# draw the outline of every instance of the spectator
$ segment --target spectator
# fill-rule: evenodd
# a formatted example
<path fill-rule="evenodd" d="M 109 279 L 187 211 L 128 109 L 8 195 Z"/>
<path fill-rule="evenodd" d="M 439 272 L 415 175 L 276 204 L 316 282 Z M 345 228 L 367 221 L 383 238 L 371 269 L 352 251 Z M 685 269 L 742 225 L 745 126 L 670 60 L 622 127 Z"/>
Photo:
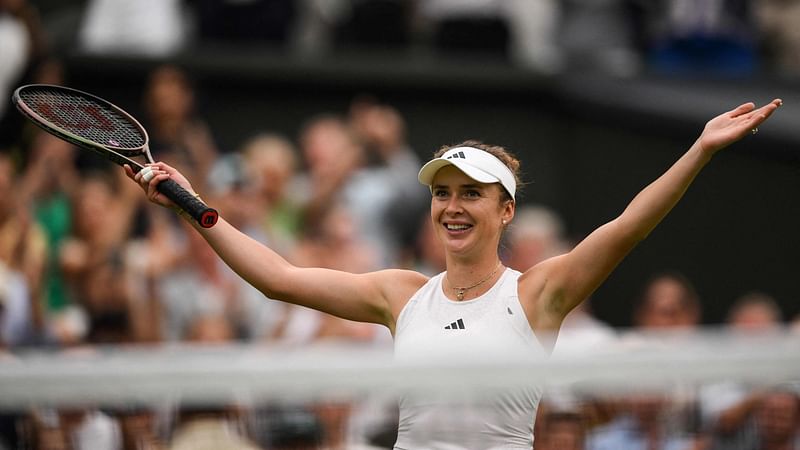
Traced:
<path fill-rule="evenodd" d="M 270 309 L 273 305 L 265 300 L 261 293 L 253 289 L 226 267 L 205 242 L 194 233 L 183 233 L 182 237 L 185 248 L 181 250 L 181 257 L 173 268 L 156 276 L 156 295 L 163 309 L 163 337 L 169 341 L 179 341 L 206 336 L 218 338 L 230 335 L 236 340 L 256 338 L 268 333 L 277 319 Z M 229 326 L 232 330 L 225 330 Z"/>
<path fill-rule="evenodd" d="M 790 389 L 779 387 L 768 390 L 752 401 L 752 405 L 743 425 L 733 431 L 733 436 L 714 435 L 705 444 L 705 449 L 712 450 L 791 450 L 797 448 L 800 443 L 800 401 L 796 392 Z"/>
<path fill-rule="evenodd" d="M 161 450 L 165 448 L 164 440 L 159 432 L 158 427 L 160 425 L 158 416 L 156 412 L 148 407 L 144 406 L 130 405 L 127 405 L 115 411 L 115 417 L 119 424 L 123 444 L 122 448 L 126 450 Z"/>
<path fill-rule="evenodd" d="M 275 241 L 263 230 L 261 221 L 266 215 L 260 194 L 252 183 L 253 178 L 246 175 L 247 167 L 241 153 L 232 153 L 219 158 L 209 177 L 209 188 L 214 201 L 221 205 L 220 212 L 226 219 L 258 242 L 271 244 Z M 268 299 L 250 284 L 242 282 L 239 277 L 232 274 L 226 266 L 220 266 L 221 270 L 231 276 L 233 282 L 237 284 L 233 302 L 228 305 L 227 319 L 235 328 L 234 334 L 243 339 L 258 339 L 271 335 L 278 324 L 285 308 L 285 304 Z M 281 161 L 273 161 L 280 167 Z M 257 166 L 248 168 L 258 170 Z"/>
<path fill-rule="evenodd" d="M 182 69 L 172 65 L 162 65 L 151 71 L 144 93 L 147 127 L 151 139 L 150 146 L 154 158 L 158 160 L 170 161 L 204 182 L 218 154 L 211 130 L 208 125 L 200 116 L 197 110 L 196 92 L 187 75 Z M 205 192 L 204 185 L 199 192 Z"/>
<path fill-rule="evenodd" d="M 4 355 L 6 350 L 12 349 L 21 344 L 25 344 L 29 340 L 32 333 L 32 323 L 30 309 L 30 297 L 26 281 L 20 273 L 11 270 L 0 260 L 0 359 Z"/>
<path fill-rule="evenodd" d="M 307 171 L 301 178 L 301 187 L 295 190 L 306 193 L 300 203 L 304 205 L 304 224 L 306 228 L 321 223 L 320 218 L 331 205 L 344 206 L 362 232 L 364 241 L 378 252 L 379 267 L 387 267 L 397 263 L 401 257 L 401 248 L 413 242 L 416 227 L 427 203 L 425 187 L 410 183 L 407 177 L 414 176 L 419 169 L 418 159 L 405 141 L 405 122 L 394 108 L 362 99 L 353 102 L 348 122 L 338 116 L 324 116 L 313 119 L 301 134 L 300 145 L 307 164 Z"/>
<path fill-rule="evenodd" d="M 621 344 L 635 348 L 643 335 L 656 334 L 661 338 L 678 341 L 684 337 L 691 337 L 700 325 L 701 309 L 700 298 L 690 280 L 681 273 L 670 271 L 656 274 L 645 283 L 643 291 L 634 309 L 634 331 L 621 336 Z M 622 428 L 615 431 L 625 433 L 624 429 L 629 426 L 639 427 L 636 423 L 640 421 L 647 422 L 638 432 L 643 433 L 638 437 L 634 434 L 631 438 L 639 442 L 635 445 L 644 445 L 648 440 L 660 449 L 677 448 L 690 448 L 680 446 L 694 444 L 684 435 L 690 432 L 694 435 L 697 427 L 696 400 L 693 393 L 678 386 L 663 396 L 642 396 L 626 406 L 631 407 L 634 413 L 632 422 L 628 422 L 631 417 L 625 418 L 625 411 L 615 419 Z M 653 420 L 658 421 L 661 414 L 667 414 L 673 422 L 674 429 L 649 422 Z M 652 435 L 649 433 L 666 433 Z"/>
<path fill-rule="evenodd" d="M 158 291 L 160 277 L 173 271 L 182 257 L 183 245 L 185 238 L 171 215 L 156 210 L 155 214 L 142 214 L 147 220 L 147 226 L 142 236 L 131 239 L 126 243 L 122 262 L 126 268 L 130 298 L 130 323 L 137 341 L 143 343 L 157 343 L 165 339 L 164 328 L 164 310 Z"/>
<path fill-rule="evenodd" d="M 343 119 L 334 115 L 323 115 L 311 119 L 302 129 L 299 140 L 300 148 L 306 167 L 304 172 L 300 174 L 294 184 L 293 191 L 297 202 L 301 204 L 303 209 L 303 221 L 302 226 L 305 232 L 319 222 L 319 217 L 323 215 L 327 207 L 345 197 L 351 183 L 351 177 L 364 162 L 363 148 L 359 145 Z"/>
<path fill-rule="evenodd" d="M 17 174 L 14 166 L 8 155 L 0 153 L 0 266 L 4 276 L 4 287 L 6 291 L 4 322 L 2 339 L 10 346 L 35 343 L 36 336 L 43 326 L 44 303 L 41 287 L 47 255 L 47 244 L 43 230 L 32 218 L 26 204 L 13 192 L 17 183 Z"/>
<path fill-rule="evenodd" d="M 728 313 L 727 324 L 735 330 L 751 332 L 763 331 L 766 332 L 780 330 L 783 320 L 783 315 L 779 306 L 775 299 L 763 292 L 754 291 L 746 294 L 737 299 L 731 307 Z"/>
<path fill-rule="evenodd" d="M 122 438 L 119 423 L 112 417 L 100 411 L 93 409 L 74 408 L 59 410 L 48 408 L 36 408 L 31 415 L 31 427 L 33 448 L 53 450 L 122 450 Z"/>
<path fill-rule="evenodd" d="M 252 178 L 246 175 L 245 161 L 242 154 L 237 152 L 222 155 L 216 159 L 209 173 L 207 184 L 209 197 L 221 204 L 220 211 L 230 223 L 235 223 L 238 228 L 242 228 L 248 235 L 262 242 L 266 241 L 267 237 L 260 225 L 262 206 L 254 186 L 251 182 Z"/>
<path fill-rule="evenodd" d="M 317 234 L 324 232 L 316 229 L 323 222 L 323 218 L 331 207 L 343 207 L 351 217 L 356 228 L 363 236 L 364 241 L 378 252 L 378 265 L 384 267 L 397 257 L 396 252 L 395 236 L 388 231 L 387 218 L 389 207 L 403 189 L 394 183 L 395 177 L 389 174 L 390 170 L 385 164 L 374 169 L 367 166 L 365 149 L 348 123 L 340 117 L 327 115 L 315 118 L 302 130 L 300 144 L 307 166 L 306 172 L 300 175 L 294 191 L 303 194 L 297 201 L 303 205 L 303 226 L 306 234 Z M 399 156 L 397 169 L 408 170 L 408 165 L 404 163 L 405 157 Z"/>
<path fill-rule="evenodd" d="M 671 414 L 671 405 L 667 398 L 659 394 L 632 394 L 623 401 L 623 412 L 610 423 L 596 428 L 591 431 L 586 446 L 586 450 L 685 450 L 690 448 L 694 441 L 678 428 L 674 428 L 675 421 Z"/>
<path fill-rule="evenodd" d="M 88 339 L 92 342 L 129 342 L 135 338 L 130 314 L 131 298 L 128 267 L 124 264 L 126 248 L 129 243 L 134 222 L 133 217 L 139 200 L 131 198 L 129 185 L 118 185 L 119 178 L 112 178 L 110 174 L 101 172 L 91 172 L 84 175 L 73 199 L 74 214 L 72 235 L 63 242 L 59 250 L 59 261 L 66 278 L 73 302 L 87 312 L 89 321 Z"/>
<path fill-rule="evenodd" d="M 763 389 L 754 387 L 740 382 L 730 381 L 701 386 L 698 396 L 698 405 L 705 430 L 713 441 L 716 448 L 734 447 L 740 445 L 742 440 L 748 437 L 747 424 L 764 397 Z M 728 313 L 727 322 L 728 329 L 744 338 L 752 337 L 761 334 L 778 332 L 782 326 L 782 315 L 776 301 L 771 297 L 761 292 L 754 291 L 740 296 L 733 304 Z"/>
<path fill-rule="evenodd" d="M 58 263 L 58 250 L 61 243 L 68 234 L 71 220 L 70 197 L 77 183 L 76 163 L 77 159 L 75 149 L 72 145 L 41 130 L 25 120 L 21 114 L 12 114 L 17 128 L 6 136 L 15 136 L 12 156 L 22 170 L 17 179 L 15 192 L 18 203 L 26 206 L 36 228 L 40 228 L 46 241 L 46 252 L 41 280 L 32 289 L 31 295 L 40 303 L 33 317 L 40 339 L 53 340 L 57 335 L 69 340 L 68 336 L 78 336 L 77 330 L 67 331 L 80 321 L 72 320 L 78 316 L 69 306 L 63 279 Z M 36 36 L 31 39 L 36 43 L 31 62 L 24 78 L 30 82 L 48 84 L 64 84 L 63 67 L 59 61 L 48 56 L 46 37 L 39 26 L 35 10 L 28 12 L 29 31 Z"/>
<path fill-rule="evenodd" d="M 536 450 L 586 450 L 585 444 L 587 432 L 585 422 L 581 414 L 576 412 L 562 411 L 551 411 L 541 416 L 537 423 L 541 422 L 541 426 L 537 427 L 536 440 Z"/>
<path fill-rule="evenodd" d="M 289 140 L 280 135 L 270 134 L 260 134 L 246 141 L 242 148 L 243 175 L 254 192 L 255 200 L 254 213 L 259 216 L 255 218 L 265 235 L 280 253 L 287 254 L 291 251 L 300 231 L 302 217 L 300 207 L 291 196 L 291 185 L 296 176 L 298 165 L 296 150 Z"/>
<path fill-rule="evenodd" d="M 568 249 L 564 234 L 565 228 L 562 219 L 555 211 L 543 206 L 527 205 L 517 209 L 515 223 L 510 227 L 507 239 L 508 243 L 507 262 L 508 266 L 516 270 L 524 271 L 543 261 L 548 258 L 565 253 Z"/>
<path fill-rule="evenodd" d="M 239 423 L 243 418 L 242 413 L 235 408 L 219 408 L 185 407 L 180 413 L 178 421 L 168 447 L 171 450 L 257 450 L 261 449 L 249 437 L 242 433 Z"/>
<path fill-rule="evenodd" d="M 323 440 L 323 429 L 319 418 L 304 406 L 293 406 L 281 405 L 280 407 L 270 406 L 259 408 L 251 415 L 251 427 L 256 441 L 264 448 L 274 450 L 290 450 L 320 448 L 320 444 Z"/>
<path fill-rule="evenodd" d="M 51 338 L 58 336 L 69 341 L 76 335 L 77 330 L 69 331 L 70 303 L 59 261 L 58 253 L 62 242 L 69 236 L 72 216 L 70 199 L 78 183 L 78 177 L 75 161 L 75 150 L 73 146 L 47 133 L 39 131 L 32 137 L 30 149 L 26 152 L 27 164 L 18 184 L 19 188 L 17 192 L 21 203 L 29 205 L 38 227 L 42 229 L 46 242 L 45 266 L 39 288 L 42 297 L 44 328 L 48 329 Z"/>
<path fill-rule="evenodd" d="M 123 450 L 121 429 L 117 420 L 105 413 L 95 409 L 68 409 L 59 411 L 60 424 L 68 442 L 67 448 L 75 450 Z"/>
<path fill-rule="evenodd" d="M 360 97 L 351 102 L 349 124 L 356 138 L 365 149 L 367 161 L 359 171 L 359 183 L 369 189 L 361 197 L 379 192 L 380 196 L 376 198 L 357 198 L 353 199 L 354 212 L 359 220 L 359 229 L 366 233 L 367 241 L 381 253 L 383 267 L 396 264 L 401 259 L 401 249 L 413 246 L 419 218 L 426 216 L 430 192 L 414 180 L 421 163 L 407 141 L 405 119 L 394 107 L 379 103 L 366 97 Z"/>
<path fill-rule="evenodd" d="M 781 450 L 797 448 L 800 446 L 800 400 L 796 392 L 788 390 L 775 390 L 765 395 L 759 405 L 755 418 L 756 434 L 758 438 L 758 444 L 754 447 L 763 450 Z"/>
<path fill-rule="evenodd" d="M 635 308 L 634 317 L 634 324 L 641 329 L 654 330 L 671 330 L 695 328 L 699 324 L 701 315 L 701 304 L 697 293 L 688 278 L 676 272 L 665 272 L 652 277 L 645 285 L 644 291 Z"/>
<path fill-rule="evenodd" d="M 294 254 L 290 256 L 290 260 L 303 267 L 322 267 L 359 273 L 365 273 L 378 268 L 377 254 L 366 242 L 359 238 L 354 222 L 347 209 L 341 206 L 328 209 L 320 224 L 313 228 L 319 231 L 308 235 L 300 241 Z M 292 344 L 336 340 L 355 342 L 382 342 L 388 344 L 390 339 L 385 330 L 375 325 L 350 321 L 299 306 L 291 305 L 286 323 L 278 336 L 279 341 Z M 348 255 L 347 259 L 340 256 Z"/>

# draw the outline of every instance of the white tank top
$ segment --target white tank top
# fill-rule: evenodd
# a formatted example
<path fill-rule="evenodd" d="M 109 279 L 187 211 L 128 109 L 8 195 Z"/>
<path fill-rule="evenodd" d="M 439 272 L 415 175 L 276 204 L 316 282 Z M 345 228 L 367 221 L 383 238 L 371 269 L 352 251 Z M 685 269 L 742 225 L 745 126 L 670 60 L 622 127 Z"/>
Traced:
<path fill-rule="evenodd" d="M 531 329 L 518 298 L 517 281 L 521 273 L 507 268 L 500 278 L 488 292 L 475 299 L 458 302 L 445 298 L 442 287 L 443 273 L 433 277 L 415 293 L 401 312 L 397 324 L 394 343 L 395 360 L 400 364 L 463 359 L 467 363 L 479 363 L 503 354 L 524 354 L 534 358 L 546 357 L 546 353 Z M 400 415 L 398 435 L 394 450 L 470 450 L 531 449 L 533 444 L 533 425 L 542 389 L 532 387 L 483 395 L 478 392 L 465 392 L 463 396 L 440 398 L 429 392 L 418 395 L 405 395 L 400 398 Z"/>

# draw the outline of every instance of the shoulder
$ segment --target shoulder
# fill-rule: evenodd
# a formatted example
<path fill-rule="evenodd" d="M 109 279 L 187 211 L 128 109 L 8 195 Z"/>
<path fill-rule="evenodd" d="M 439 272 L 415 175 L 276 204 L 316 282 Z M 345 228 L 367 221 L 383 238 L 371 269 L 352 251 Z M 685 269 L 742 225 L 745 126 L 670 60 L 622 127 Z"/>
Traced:
<path fill-rule="evenodd" d="M 429 277 L 421 273 L 412 270 L 396 269 L 389 269 L 370 273 L 370 276 L 374 278 L 383 288 L 385 292 L 389 292 L 397 294 L 407 293 L 406 297 L 410 297 L 415 292 L 421 288 L 424 284 L 428 282 Z"/>
<path fill-rule="evenodd" d="M 393 316 L 396 321 L 400 312 L 412 296 L 429 281 L 429 277 L 416 271 L 399 269 L 388 269 L 375 272 L 369 274 L 381 288 L 384 296 L 388 301 Z"/>

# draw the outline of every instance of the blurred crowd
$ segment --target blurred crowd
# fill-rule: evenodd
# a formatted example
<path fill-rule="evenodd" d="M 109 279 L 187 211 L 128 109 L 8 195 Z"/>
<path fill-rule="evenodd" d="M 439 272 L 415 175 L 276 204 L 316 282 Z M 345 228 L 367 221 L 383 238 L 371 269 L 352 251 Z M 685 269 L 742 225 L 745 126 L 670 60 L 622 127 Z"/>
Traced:
<path fill-rule="evenodd" d="M 31 126 L 5 102 L 0 103 L 0 362 L 30 349 L 79 353 L 105 345 L 221 344 L 242 343 L 302 346 L 337 340 L 391 348 L 391 335 L 382 327 L 351 322 L 266 298 L 228 269 L 198 235 L 173 212 L 147 204 L 138 186 L 125 178 L 121 170 Z M 702 71 L 747 74 L 767 67 L 789 75 L 800 70 L 800 2 L 772 0 L 682 0 L 397 1 L 267 1 L 161 0 L 128 2 L 92 0 L 88 3 L 79 39 L 88 51 L 170 53 L 191 40 L 290 43 L 309 53 L 334 45 L 410 46 L 421 38 L 440 50 L 482 52 L 546 70 L 584 67 L 625 76 L 647 67 L 665 72 Z M 233 225 L 298 265 L 364 272 L 390 267 L 412 268 L 431 275 L 444 270 L 444 257 L 428 219 L 429 192 L 415 180 L 421 162 L 408 142 L 404 117 L 394 107 L 367 96 L 354 98 L 346 111 L 323 111 L 307 120 L 297 137 L 260 129 L 236 151 L 222 151 L 198 108 L 190 75 L 167 63 L 152 70 L 141 96 L 154 157 L 176 166 L 191 180 L 195 189 Z M 377 449 L 391 446 L 396 418 L 389 406 L 320 403 L 316 405 L 269 405 L 256 410 L 187 408 L 166 415 L 143 407 L 110 410 L 41 408 L 0 413 L 0 448 L 61 449 L 246 449 L 355 448 L 355 441 Z M 537 422 L 537 449 L 797 449 L 800 411 L 797 388 L 753 389 L 732 383 L 704 387 L 688 397 L 637 395 L 612 399 L 588 399 L 557 393 L 544 397 Z M 13 86 L 27 82 L 62 84 L 65 75 L 32 4 L 23 0 L 0 0 L 0 90 L 5 99 Z M 665 271 L 646 281 L 630 315 L 635 330 L 689 330 L 701 327 L 703 301 L 684 274 Z M 540 205 L 520 205 L 502 247 L 504 264 L 520 271 L 569 248 L 571 239 L 558 212 Z M 725 326 L 747 334 L 800 329 L 800 320 L 786 316 L 767 292 L 748 292 L 733 302 Z M 628 336 L 593 317 L 590 301 L 567 317 L 555 354 L 582 353 Z"/>
<path fill-rule="evenodd" d="M 107 0 L 36 0 L 2 0 L 0 9 L 26 23 L 36 22 L 36 16 L 25 13 L 26 5 L 43 4 L 52 16 L 48 19 L 59 48 L 114 55 L 132 54 L 161 57 L 206 44 L 279 49 L 312 56 L 335 50 L 369 49 L 394 50 L 411 54 L 462 55 L 480 54 L 495 61 L 503 60 L 545 73 L 587 70 L 626 77 L 646 71 L 664 74 L 704 74 L 744 76 L 771 72 L 796 77 L 800 71 L 800 36 L 796 25 L 800 20 L 800 5 L 788 0 L 356 0 L 149 0 L 129 1 Z M 3 57 L 14 59 L 25 46 L 36 46 L 41 43 L 27 42 L 12 23 L 2 23 L 4 45 L 14 50 Z"/>
<path fill-rule="evenodd" d="M 796 2 L 781 0 L 349 0 L 261 0 L 242 2 L 219 0 L 155 0 L 134 2 L 91 0 L 78 39 L 87 51 L 168 54 L 199 42 L 232 43 L 240 46 L 256 43 L 287 47 L 306 54 L 316 54 L 339 48 L 413 49 L 448 54 L 479 53 L 546 73 L 568 70 L 589 70 L 626 77 L 647 70 L 665 74 L 704 74 L 745 76 L 767 71 L 796 76 L 800 68 L 800 37 L 796 25 L 800 20 L 800 7 Z"/>

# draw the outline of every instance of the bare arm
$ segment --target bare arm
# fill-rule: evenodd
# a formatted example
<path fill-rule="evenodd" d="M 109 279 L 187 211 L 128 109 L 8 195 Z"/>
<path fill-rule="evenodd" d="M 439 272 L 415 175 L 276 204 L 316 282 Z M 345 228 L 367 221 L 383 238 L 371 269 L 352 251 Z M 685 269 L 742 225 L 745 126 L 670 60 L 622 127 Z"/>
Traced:
<path fill-rule="evenodd" d="M 525 274 L 524 283 L 530 284 L 522 289 L 522 293 L 546 321 L 545 326 L 557 327 L 565 315 L 591 294 L 603 282 L 630 251 L 650 233 L 679 201 L 702 168 L 709 162 L 716 152 L 747 135 L 770 116 L 781 104 L 780 99 L 774 101 L 758 109 L 751 103 L 744 104 L 709 121 L 701 135 L 688 151 L 661 176 L 636 195 L 620 216 L 596 229 L 570 252 L 543 262 Z"/>
<path fill-rule="evenodd" d="M 319 268 L 303 268 L 292 265 L 274 251 L 238 231 L 224 220 L 220 220 L 214 227 L 207 229 L 195 227 L 226 263 L 243 278 L 269 297 L 308 307 L 351 320 L 378 323 L 389 325 L 389 297 L 383 287 L 382 278 L 388 275 L 384 272 L 358 274 Z"/>
<path fill-rule="evenodd" d="M 213 248 L 218 255 L 240 276 L 269 297 L 304 306 L 350 320 L 383 324 L 393 330 L 394 322 L 405 301 L 424 283 L 425 277 L 414 272 L 398 270 L 390 270 L 361 274 L 356 274 L 328 269 L 296 267 L 272 250 L 241 232 L 221 218 L 213 228 L 202 228 L 192 220 L 188 220 Z M 171 178 L 190 192 L 194 192 L 186 179 L 172 167 L 160 162 L 153 165 L 156 176 L 147 183 L 141 181 L 141 172 L 134 175 L 128 166 L 124 167 L 126 174 L 142 186 L 151 202 L 174 208 L 174 204 L 155 189 L 158 182 Z"/>

